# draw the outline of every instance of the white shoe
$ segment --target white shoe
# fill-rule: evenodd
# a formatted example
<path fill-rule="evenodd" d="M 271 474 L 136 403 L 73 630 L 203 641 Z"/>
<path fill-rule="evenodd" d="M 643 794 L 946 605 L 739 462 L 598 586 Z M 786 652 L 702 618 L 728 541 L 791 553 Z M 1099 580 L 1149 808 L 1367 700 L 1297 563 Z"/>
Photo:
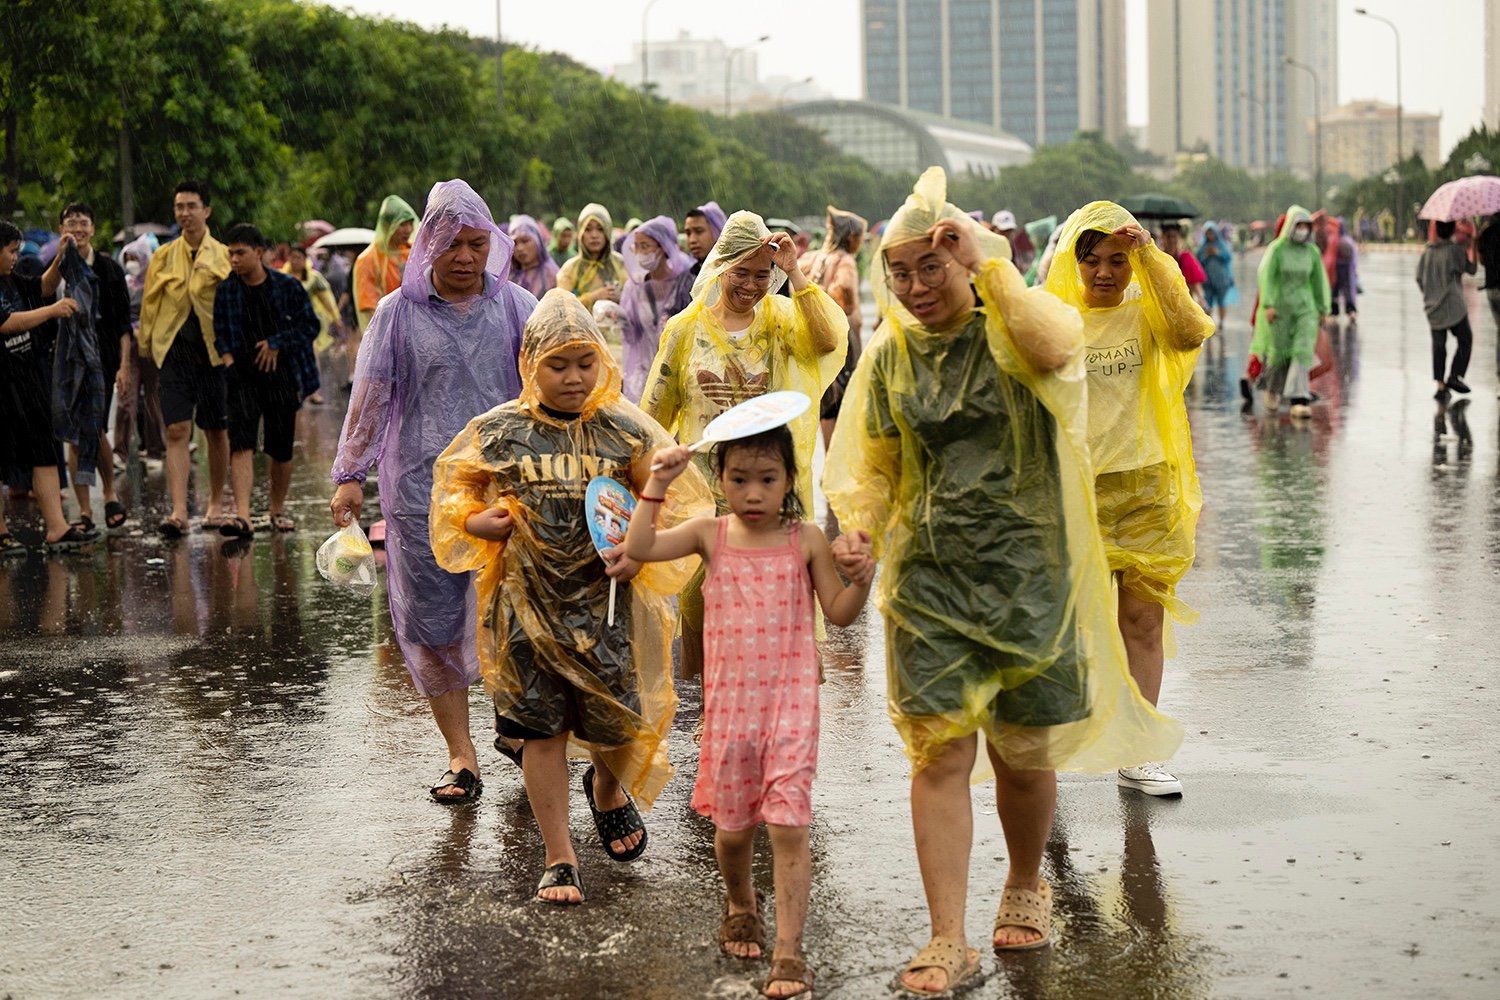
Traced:
<path fill-rule="evenodd" d="M 1290 416 L 1294 419 L 1303 419 L 1310 418 L 1311 414 L 1310 405 L 1298 403 L 1291 406 L 1290 411 Z"/>
<path fill-rule="evenodd" d="M 1153 796 L 1181 796 L 1183 792 L 1182 782 L 1164 769 L 1161 764 L 1153 762 L 1122 769 L 1117 772 L 1117 782 L 1120 787 L 1135 789 Z"/>

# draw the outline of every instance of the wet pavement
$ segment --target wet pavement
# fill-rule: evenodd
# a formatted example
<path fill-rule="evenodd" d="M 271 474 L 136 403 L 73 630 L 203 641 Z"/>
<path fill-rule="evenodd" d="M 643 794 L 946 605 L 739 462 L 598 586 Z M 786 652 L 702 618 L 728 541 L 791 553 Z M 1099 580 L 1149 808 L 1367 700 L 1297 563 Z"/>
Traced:
<path fill-rule="evenodd" d="M 425 795 L 445 764 L 425 703 L 414 696 L 390 631 L 382 594 L 356 599 L 317 578 L 313 552 L 328 531 L 326 474 L 340 420 L 331 406 L 307 413 L 292 506 L 300 530 L 235 551 L 202 532 L 177 545 L 125 534 L 87 554 L 0 566 L 0 929 L 0 996 L 749 997 L 764 967 L 733 964 L 713 947 L 721 899 L 708 824 L 689 810 L 697 691 L 685 683 L 673 754 L 680 771 L 649 816 L 651 848 L 638 864 L 614 865 L 598 849 L 574 770 L 573 825 L 590 903 L 573 911 L 528 902 L 543 859 L 517 770 L 487 746 L 482 692 L 472 696 L 487 791 L 477 808 L 443 809 Z M 1203 620 L 1178 632 L 1180 656 L 1169 664 L 1162 704 L 1190 734 L 1173 766 L 1187 786 L 1183 800 L 1148 800 L 1105 777 L 1065 776 L 1046 871 L 1056 889 L 1061 938 L 1052 950 L 995 960 L 974 997 L 1500 997 L 1500 792 L 1491 726 L 1500 709 L 1494 630 L 1500 539 L 1494 323 L 1477 297 L 1473 402 L 1441 411 L 1431 399 L 1427 335 L 1409 254 L 1368 252 L 1359 332 L 1337 338 L 1338 371 L 1314 387 L 1326 398 L 1309 423 L 1242 414 L 1236 385 L 1249 335 L 1243 303 L 1202 361 L 1190 404 L 1206 501 L 1197 566 L 1182 589 Z M 880 624 L 874 609 L 829 640 L 807 950 L 821 997 L 879 997 L 928 932 L 908 820 L 905 759 L 885 714 Z M 980 786 L 969 912 L 971 943 L 984 945 L 1004 871 L 1004 851 L 989 785 Z M 154 525 L 164 487 L 159 471 L 130 481 L 136 518 Z M 34 509 L 15 511 L 22 536 L 39 527 Z M 761 851 L 756 879 L 770 893 L 769 852 Z"/>

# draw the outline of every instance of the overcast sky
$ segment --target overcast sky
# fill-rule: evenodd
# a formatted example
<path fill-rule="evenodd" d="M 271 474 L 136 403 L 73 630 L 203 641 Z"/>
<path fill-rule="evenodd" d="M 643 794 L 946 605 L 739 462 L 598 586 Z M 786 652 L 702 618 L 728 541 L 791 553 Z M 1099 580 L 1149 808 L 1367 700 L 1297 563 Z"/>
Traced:
<path fill-rule="evenodd" d="M 656 0 L 648 18 L 651 38 L 673 38 L 681 31 L 741 44 L 767 32 L 773 39 L 758 50 L 762 76 L 812 77 L 838 97 L 861 97 L 858 0 L 761 0 L 748 4 L 717 0 Z M 1405 107 L 1413 111 L 1441 112 L 1443 154 L 1481 119 L 1483 99 L 1483 0 L 1365 0 L 1365 7 L 1396 22 L 1402 34 Z M 617 62 L 628 62 L 640 37 L 643 0 L 568 0 L 550 3 L 503 1 L 503 36 L 508 40 L 564 53 L 605 72 Z M 1339 3 L 1339 99 L 1375 98 L 1395 103 L 1394 44 L 1389 27 L 1353 14 L 1354 1 Z M 473 34 L 494 34 L 495 6 L 487 0 L 345 0 L 334 4 L 361 13 L 387 15 L 432 27 L 445 23 Z M 1141 125 L 1147 117 L 1145 56 L 1130 62 L 1130 121 Z M 1131 49 L 1143 52 L 1145 0 L 1127 0 Z"/>

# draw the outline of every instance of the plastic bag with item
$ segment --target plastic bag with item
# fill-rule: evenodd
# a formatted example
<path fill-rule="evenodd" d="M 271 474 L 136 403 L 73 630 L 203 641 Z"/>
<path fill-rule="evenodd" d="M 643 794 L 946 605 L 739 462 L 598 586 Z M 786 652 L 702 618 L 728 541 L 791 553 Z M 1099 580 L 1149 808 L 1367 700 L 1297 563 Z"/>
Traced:
<path fill-rule="evenodd" d="M 597 750 L 630 793 L 648 807 L 672 773 L 665 747 L 677 701 L 671 678 L 671 644 L 677 623 L 671 599 L 694 573 L 697 558 L 647 565 L 632 581 L 619 585 L 616 628 L 606 626 L 609 580 L 590 536 L 584 504 L 588 481 L 596 475 L 610 476 L 635 492 L 645 483 L 651 452 L 672 443 L 663 428 L 620 395 L 621 372 L 587 310 L 574 296 L 559 289 L 546 294 L 525 327 L 521 358 L 522 396 L 473 419 L 435 462 L 430 523 L 432 548 L 439 564 L 451 572 L 474 571 L 479 619 L 478 652 L 486 688 L 500 714 L 532 730 L 561 690 L 570 706 L 570 753 Z M 550 355 L 579 345 L 595 348 L 602 371 L 576 418 L 561 418 L 542 406 L 535 374 Z M 712 511 L 712 499 L 702 479 L 695 472 L 677 479 L 656 513 L 669 526 Z M 488 541 L 467 533 L 469 516 L 499 505 L 512 515 L 514 530 L 506 541 Z"/>
<path fill-rule="evenodd" d="M 367 592 L 373 589 L 377 581 L 376 563 L 373 548 L 358 523 L 354 522 L 334 533 L 318 549 L 316 557 L 317 569 L 323 578 L 339 586 Z"/>
<path fill-rule="evenodd" d="M 1094 482 L 1086 431 L 1086 390 L 1080 317 L 1043 288 L 1027 289 L 999 237 L 987 236 L 946 198 L 946 177 L 932 167 L 890 222 L 881 251 L 923 240 L 938 219 L 958 219 L 973 230 L 985 259 L 971 279 L 979 295 L 979 308 L 957 327 L 929 330 L 889 293 L 883 321 L 852 376 L 825 467 L 823 485 L 843 531 L 868 531 L 883 562 L 876 600 L 886 620 L 888 710 L 916 769 L 928 765 L 955 739 L 981 732 L 1013 768 L 1101 771 L 1169 756 L 1181 740 L 1181 728 L 1143 700 L 1128 671 L 1093 501 Z M 1018 343 L 1032 356 L 1066 357 L 1060 368 L 1042 373 L 1028 367 Z M 977 754 L 976 777 L 987 773 L 987 754 Z M 883 282 L 887 267 L 883 257 L 874 262 Z"/>

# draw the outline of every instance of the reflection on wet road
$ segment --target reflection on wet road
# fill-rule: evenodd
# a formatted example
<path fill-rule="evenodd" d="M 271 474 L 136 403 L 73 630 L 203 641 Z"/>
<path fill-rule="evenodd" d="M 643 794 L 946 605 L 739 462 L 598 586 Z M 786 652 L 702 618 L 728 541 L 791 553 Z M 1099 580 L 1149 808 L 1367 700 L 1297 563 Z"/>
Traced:
<path fill-rule="evenodd" d="M 689 809 L 697 691 L 685 684 L 673 754 L 680 771 L 650 816 L 652 848 L 636 865 L 612 865 L 597 848 L 579 790 L 572 815 L 591 902 L 576 912 L 528 903 L 543 857 L 517 771 L 494 752 L 481 753 L 487 792 L 476 809 L 443 810 L 425 796 L 445 762 L 389 633 L 382 592 L 356 600 L 319 580 L 312 557 L 326 530 L 327 470 L 340 415 L 323 408 L 305 414 L 293 507 L 300 531 L 237 551 L 200 532 L 177 546 L 127 535 L 80 557 L 23 560 L 0 567 L 0 825 L 1 996 L 320 996 L 749 997 L 762 970 L 732 964 L 713 947 L 720 903 L 710 826 Z M 1183 801 L 1149 801 L 1099 776 L 1065 776 L 1046 871 L 1056 888 L 1061 940 L 1051 951 L 986 961 L 979 997 L 1500 996 L 1500 838 L 1491 724 L 1500 708 L 1494 624 L 1500 545 L 1493 323 L 1476 301 L 1474 398 L 1440 409 L 1429 396 L 1427 336 L 1407 254 L 1368 253 L 1360 327 L 1334 339 L 1336 369 L 1313 386 L 1325 401 L 1306 424 L 1240 412 L 1237 384 L 1249 336 L 1243 307 L 1203 357 L 1189 399 L 1206 499 L 1197 566 L 1182 590 L 1203 621 L 1178 632 L 1180 655 L 1169 667 L 1162 703 L 1190 733 L 1174 767 L 1187 784 Z M 823 997 L 877 997 L 928 934 L 907 812 L 905 761 L 885 714 L 882 637 L 873 611 L 829 640 L 807 950 Z M 969 914 L 970 940 L 982 944 L 997 901 L 1005 853 L 989 786 L 980 788 Z M 136 521 L 154 525 L 164 487 L 159 472 L 130 481 Z M 770 892 L 769 853 L 760 854 L 756 879 Z M 35 531 L 35 510 L 20 508 L 19 531 Z"/>

